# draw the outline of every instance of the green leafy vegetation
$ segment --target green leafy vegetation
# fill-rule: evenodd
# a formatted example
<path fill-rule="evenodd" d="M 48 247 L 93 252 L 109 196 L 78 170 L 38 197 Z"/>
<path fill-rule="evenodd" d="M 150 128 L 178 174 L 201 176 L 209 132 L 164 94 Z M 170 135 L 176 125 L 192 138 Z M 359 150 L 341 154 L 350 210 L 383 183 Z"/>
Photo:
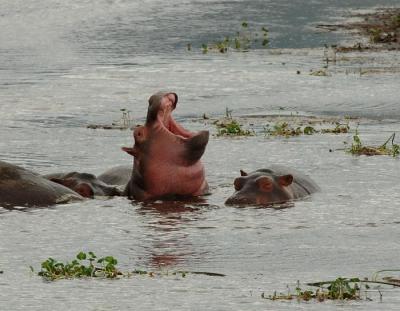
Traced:
<path fill-rule="evenodd" d="M 229 120 L 220 121 L 216 124 L 218 131 L 217 136 L 250 136 L 254 135 L 254 132 L 249 130 L 243 129 L 242 127 L 237 120 L 233 119 L 227 119 Z"/>
<path fill-rule="evenodd" d="M 400 280 L 396 278 L 391 277 L 381 280 L 377 280 L 376 277 L 378 273 L 392 271 L 400 271 L 398 270 L 384 270 L 376 272 L 375 279 L 370 280 L 367 278 L 362 279 L 358 278 L 344 278 L 340 277 L 332 281 L 327 281 L 307 283 L 308 288 L 304 289 L 300 287 L 300 282 L 297 280 L 297 285 L 294 291 L 291 291 L 289 287 L 287 287 L 287 293 L 277 293 L 276 291 L 271 295 L 266 296 L 263 292 L 261 297 L 265 299 L 274 300 L 291 300 L 295 299 L 298 301 L 308 301 L 313 300 L 318 302 L 322 302 L 328 300 L 372 300 L 367 295 L 367 290 L 371 291 L 373 285 L 379 286 L 377 290 L 382 300 L 382 294 L 379 289 L 383 285 L 387 286 L 400 287 Z M 317 287 L 316 291 L 311 287 Z M 363 291 L 365 295 L 361 295 Z"/>
<path fill-rule="evenodd" d="M 86 278 L 104 278 L 115 279 L 121 277 L 130 277 L 134 275 L 145 275 L 150 277 L 171 275 L 176 276 L 185 277 L 189 274 L 199 274 L 209 276 L 217 276 L 221 277 L 226 276 L 223 274 L 210 272 L 192 271 L 175 271 L 171 272 L 167 271 L 159 271 L 159 272 L 136 269 L 128 272 L 122 272 L 117 268 L 118 260 L 112 256 L 108 256 L 99 258 L 92 252 L 79 252 L 73 261 L 64 263 L 51 258 L 49 258 L 41 263 L 41 269 L 37 274 L 48 281 L 53 281 L 63 279 Z M 34 273 L 34 268 L 31 265 L 30 269 Z"/>
<path fill-rule="evenodd" d="M 225 118 L 215 121 L 214 123 L 216 126 L 218 131 L 217 136 L 250 136 L 255 135 L 254 131 L 246 130 L 248 129 L 243 129 L 240 123 L 232 117 L 232 111 L 227 108 L 226 109 Z"/>
<path fill-rule="evenodd" d="M 396 15 L 398 16 L 393 16 L 392 21 L 394 27 L 396 28 L 400 28 L 400 14 Z"/>
<path fill-rule="evenodd" d="M 299 127 L 294 128 L 291 126 L 286 122 L 279 122 L 273 125 L 272 124 L 272 128 L 268 123 L 264 128 L 265 134 L 271 136 L 283 136 L 287 137 L 292 136 L 297 136 L 303 134 L 303 130 Z M 314 128 L 310 127 L 306 130 L 307 133 L 311 133 L 314 132 Z"/>
<path fill-rule="evenodd" d="M 370 41 L 373 43 L 390 43 L 397 42 L 397 38 L 396 33 L 400 28 L 400 14 L 396 13 L 396 11 L 392 13 L 392 12 L 388 11 L 387 13 L 377 17 L 375 23 L 366 28 L 370 36 Z"/>
<path fill-rule="evenodd" d="M 94 277 L 115 278 L 122 274 L 117 268 L 116 266 L 118 262 L 114 257 L 110 256 L 103 257 L 98 259 L 96 255 L 92 252 L 85 253 L 81 252 L 77 254 L 75 259 L 70 262 L 63 263 L 51 258 L 49 258 L 41 264 L 41 269 L 37 274 L 48 280 L 53 281 L 59 279 L 90 277 Z"/>
<path fill-rule="evenodd" d="M 369 28 L 370 37 L 370 41 L 374 43 L 377 43 L 381 42 L 382 39 L 381 39 L 383 32 L 383 30 L 379 28 L 371 28 L 370 30 Z"/>
<path fill-rule="evenodd" d="M 329 133 L 336 134 L 347 133 L 350 129 L 349 124 L 342 124 L 337 122 L 335 128 L 324 128 L 318 129 L 313 126 L 309 125 L 303 127 L 299 126 L 294 127 L 286 122 L 277 122 L 271 126 L 268 124 L 264 127 L 264 131 L 265 135 L 272 136 L 282 136 L 287 137 L 303 135 L 312 135 L 318 133 L 322 133 L 324 134 Z"/>
<path fill-rule="evenodd" d="M 337 122 L 335 127 L 332 129 L 326 129 L 328 128 L 321 129 L 321 133 L 331 133 L 335 134 L 348 133 L 350 129 L 350 127 L 348 123 L 344 124 Z"/>
<path fill-rule="evenodd" d="M 326 300 L 359 300 L 361 296 L 360 291 L 361 287 L 358 278 L 349 279 L 343 278 L 337 278 L 336 280 L 322 284 L 320 284 L 318 290 L 308 289 L 302 289 L 298 280 L 296 288 L 293 294 L 289 289 L 287 294 L 279 293 L 278 295 L 275 291 L 273 295 L 266 296 L 263 293 L 262 298 L 273 300 L 289 300 L 296 299 L 299 301 L 306 301 L 315 300 L 319 302 L 322 302 Z M 322 285 L 328 285 L 327 287 L 323 287 Z"/>
<path fill-rule="evenodd" d="M 213 51 L 221 53 L 226 53 L 230 50 L 245 52 L 252 48 L 263 47 L 267 47 L 269 40 L 268 36 L 269 32 L 267 28 L 263 26 L 259 29 L 251 28 L 247 21 L 242 22 L 240 30 L 236 32 L 236 35 L 231 37 L 227 36 L 221 40 L 216 42 L 208 43 L 203 43 L 201 47 L 203 53 L 205 54 Z M 192 50 L 191 49 L 191 45 L 188 45 L 188 51 Z"/>
<path fill-rule="evenodd" d="M 378 155 L 387 155 L 395 157 L 399 156 L 400 152 L 400 146 L 394 143 L 395 133 L 394 133 L 387 139 L 385 143 L 380 146 L 374 147 L 376 146 L 367 146 L 363 144 L 359 135 L 358 128 L 353 137 L 353 141 L 350 149 L 347 149 L 348 152 L 354 155 L 365 155 L 369 156 Z M 388 144 L 391 143 L 391 145 Z"/>

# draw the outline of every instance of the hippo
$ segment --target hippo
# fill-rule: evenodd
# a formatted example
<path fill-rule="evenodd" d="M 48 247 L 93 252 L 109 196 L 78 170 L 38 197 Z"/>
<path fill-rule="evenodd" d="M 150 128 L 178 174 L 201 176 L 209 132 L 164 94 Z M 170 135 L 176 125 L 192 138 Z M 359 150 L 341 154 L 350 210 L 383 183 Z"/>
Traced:
<path fill-rule="evenodd" d="M 172 118 L 172 111 L 177 107 L 178 97 L 176 93 L 167 93 L 159 92 L 150 97 L 145 125 L 134 128 L 134 146 L 121 149 L 134 157 L 132 174 L 124 192 L 129 198 L 142 201 L 170 198 L 189 197 L 200 196 L 208 193 L 208 185 L 206 181 L 204 167 L 200 160 L 205 150 L 209 137 L 209 131 L 201 131 L 193 133 L 185 129 Z"/>
<path fill-rule="evenodd" d="M 267 169 L 259 169 L 250 173 L 240 170 L 241 176 L 234 180 L 235 193 L 226 200 L 225 204 L 230 205 L 268 205 L 287 202 L 305 197 L 320 190 L 314 181 L 307 176 L 290 168 L 275 165 Z"/>
<path fill-rule="evenodd" d="M 121 185 L 126 186 L 130 179 L 131 178 L 133 169 L 132 170 L 132 165 L 126 166 L 128 165 L 121 165 L 112 168 L 101 174 L 102 175 L 97 176 L 98 179 L 107 184 L 112 185 Z"/>
<path fill-rule="evenodd" d="M 68 173 L 55 173 L 42 176 L 51 181 L 62 185 L 69 188 L 74 191 L 78 193 L 83 197 L 90 198 L 94 198 L 94 196 L 119 196 L 123 193 L 115 186 L 107 184 L 101 180 L 97 179 L 95 175 L 87 173 L 72 172 Z"/>
<path fill-rule="evenodd" d="M 16 206 L 23 207 L 39 207 L 48 206 L 60 203 L 67 203 L 76 200 L 83 200 L 82 196 L 68 188 L 48 180 L 38 174 L 15 165 L 0 160 L 0 206 L 7 208 L 11 208 Z"/>

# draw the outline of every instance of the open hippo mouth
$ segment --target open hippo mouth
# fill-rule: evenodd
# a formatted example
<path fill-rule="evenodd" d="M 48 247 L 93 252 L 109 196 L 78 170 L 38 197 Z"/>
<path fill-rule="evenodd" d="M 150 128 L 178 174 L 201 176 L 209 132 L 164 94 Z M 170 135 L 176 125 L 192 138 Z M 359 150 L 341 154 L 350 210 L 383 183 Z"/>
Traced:
<path fill-rule="evenodd" d="M 178 97 L 176 93 L 165 93 L 159 92 L 150 97 L 147 117 L 146 122 L 146 126 L 151 126 L 154 124 L 161 127 L 164 133 L 167 133 L 167 135 L 184 143 L 185 147 L 186 159 L 191 163 L 200 159 L 204 152 L 209 139 L 209 132 L 207 131 L 192 132 L 186 129 L 176 122 L 172 116 L 172 112 L 175 110 L 178 101 Z"/>
<path fill-rule="evenodd" d="M 199 135 L 204 136 L 204 131 L 197 132 L 192 132 L 186 129 L 177 122 L 176 122 L 172 116 L 172 112 L 175 110 L 178 101 L 178 97 L 176 93 L 158 93 L 150 97 L 149 102 L 149 108 L 146 122 L 147 124 L 158 121 L 162 128 L 168 131 L 169 133 L 184 139 L 190 139 L 194 137 Z M 208 133 L 206 139 L 207 140 L 203 143 L 207 144 L 208 140 Z"/>

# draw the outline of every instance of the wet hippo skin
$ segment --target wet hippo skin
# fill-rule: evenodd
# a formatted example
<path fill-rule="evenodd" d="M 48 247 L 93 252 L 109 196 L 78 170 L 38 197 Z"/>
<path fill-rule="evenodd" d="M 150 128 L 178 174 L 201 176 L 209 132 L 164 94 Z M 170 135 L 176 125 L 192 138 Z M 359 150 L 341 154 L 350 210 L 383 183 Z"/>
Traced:
<path fill-rule="evenodd" d="M 100 180 L 107 184 L 112 185 L 122 185 L 126 186 L 130 179 L 132 175 L 132 169 L 133 171 L 132 165 L 126 166 L 128 165 L 121 165 L 112 168 L 106 171 L 97 177 Z"/>
<path fill-rule="evenodd" d="M 115 186 L 107 184 L 92 174 L 75 172 L 71 172 L 69 173 L 56 173 L 52 174 L 44 175 L 45 178 L 51 181 L 62 185 L 69 188 L 74 191 L 78 193 L 82 196 L 88 198 L 92 198 L 95 196 L 117 196 L 123 193 Z"/>
<path fill-rule="evenodd" d="M 204 167 L 200 160 L 205 150 L 209 137 L 209 131 L 193 133 L 185 129 L 174 120 L 171 115 L 178 102 L 178 96 L 174 93 L 164 93 L 160 92 L 150 97 L 148 111 L 145 125 L 136 127 L 134 131 L 134 146 L 130 148 L 123 148 L 123 150 L 134 157 L 132 174 L 124 193 L 130 198 L 143 201 L 176 196 L 199 196 L 208 192 L 208 185 L 205 179 Z"/>
<path fill-rule="evenodd" d="M 250 173 L 240 171 L 242 175 L 234 180 L 234 184 L 235 192 L 226 200 L 225 204 L 230 205 L 268 205 L 278 203 L 284 203 L 293 200 L 303 198 L 315 192 L 319 191 L 319 188 L 313 180 L 307 176 L 293 169 L 282 166 L 275 165 L 267 169 L 260 169 Z"/>
<path fill-rule="evenodd" d="M 83 200 L 82 196 L 66 187 L 50 181 L 35 173 L 18 166 L 6 162 L 0 161 L 0 206 L 8 208 L 9 207 L 21 206 L 30 207 L 36 206 L 40 207 L 69 202 L 73 200 Z"/>

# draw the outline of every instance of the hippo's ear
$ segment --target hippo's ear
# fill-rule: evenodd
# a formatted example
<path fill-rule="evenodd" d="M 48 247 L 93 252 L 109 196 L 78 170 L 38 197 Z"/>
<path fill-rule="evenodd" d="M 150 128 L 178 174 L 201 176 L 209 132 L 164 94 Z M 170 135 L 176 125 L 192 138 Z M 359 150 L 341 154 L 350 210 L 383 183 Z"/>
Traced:
<path fill-rule="evenodd" d="M 236 191 L 238 191 L 243 188 L 244 182 L 244 178 L 239 177 L 235 179 L 234 182 L 234 187 Z"/>
<path fill-rule="evenodd" d="M 78 186 L 73 189 L 74 191 L 78 193 L 83 197 L 89 198 L 93 198 L 94 196 L 94 192 L 90 185 L 86 183 L 80 183 Z"/>
<path fill-rule="evenodd" d="M 244 172 L 246 171 L 240 170 L 241 177 L 242 176 L 248 176 L 248 173 Z"/>
<path fill-rule="evenodd" d="M 273 190 L 273 183 L 271 179 L 265 176 L 261 176 L 256 179 L 256 183 L 259 189 L 260 190 L 264 192 L 272 192 Z"/>
<path fill-rule="evenodd" d="M 135 156 L 133 157 L 137 156 L 137 153 L 135 148 L 127 147 L 122 147 L 121 149 L 132 156 Z"/>
<path fill-rule="evenodd" d="M 278 178 L 278 184 L 281 186 L 286 187 L 290 185 L 291 183 L 292 185 L 293 180 L 293 176 L 290 174 L 286 175 L 280 176 Z"/>

